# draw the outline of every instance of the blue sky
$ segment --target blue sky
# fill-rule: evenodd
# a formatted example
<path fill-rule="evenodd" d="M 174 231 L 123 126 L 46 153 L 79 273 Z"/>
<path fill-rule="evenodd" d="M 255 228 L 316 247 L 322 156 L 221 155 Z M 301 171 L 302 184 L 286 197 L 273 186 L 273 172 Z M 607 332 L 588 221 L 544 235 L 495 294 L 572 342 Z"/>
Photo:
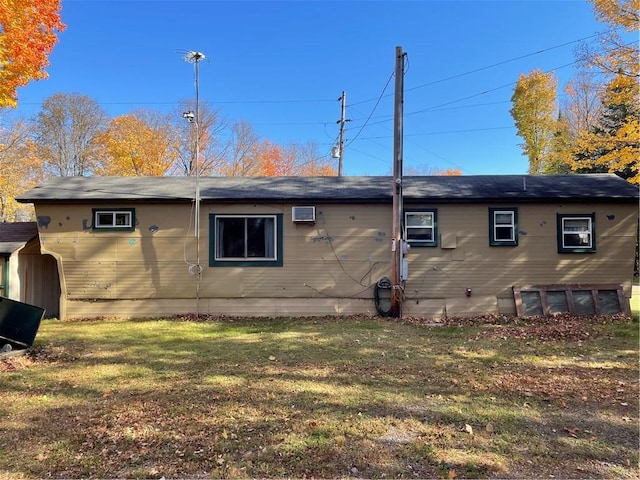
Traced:
<path fill-rule="evenodd" d="M 395 48 L 399 45 L 407 55 L 404 101 L 404 170 L 459 169 L 465 174 L 526 173 L 528 167 L 509 111 L 512 92 L 519 75 L 536 69 L 555 70 L 561 87 L 575 74 L 575 51 L 581 41 L 609 28 L 596 21 L 591 4 L 585 0 L 419 1 L 174 1 L 63 0 L 62 18 L 67 27 L 50 57 L 49 78 L 19 89 L 18 115 L 28 116 L 38 111 L 43 101 L 57 92 L 78 93 L 92 97 L 114 117 L 139 109 L 173 111 L 180 100 L 194 97 L 194 67 L 183 61 L 179 51 L 194 50 L 207 54 L 199 69 L 199 96 L 229 120 L 243 120 L 253 125 L 258 135 L 279 144 L 317 142 L 320 154 L 328 154 L 337 137 L 341 92 L 346 91 L 347 106 L 344 160 L 344 175 L 387 175 L 392 173 Z"/>

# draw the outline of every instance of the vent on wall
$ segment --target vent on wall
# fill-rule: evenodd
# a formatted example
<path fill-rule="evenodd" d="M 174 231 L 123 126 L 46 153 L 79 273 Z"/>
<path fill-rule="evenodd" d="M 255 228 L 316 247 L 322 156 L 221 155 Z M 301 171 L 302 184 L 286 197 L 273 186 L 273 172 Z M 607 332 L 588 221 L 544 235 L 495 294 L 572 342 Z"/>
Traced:
<path fill-rule="evenodd" d="M 311 223 L 315 222 L 315 206 L 293 206 L 292 209 L 292 222 Z"/>

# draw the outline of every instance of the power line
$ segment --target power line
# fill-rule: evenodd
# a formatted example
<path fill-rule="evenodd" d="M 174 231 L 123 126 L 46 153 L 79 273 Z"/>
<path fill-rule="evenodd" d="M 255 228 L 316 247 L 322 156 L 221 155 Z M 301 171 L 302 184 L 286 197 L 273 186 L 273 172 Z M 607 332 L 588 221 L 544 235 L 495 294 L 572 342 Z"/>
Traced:
<path fill-rule="evenodd" d="M 410 91 L 422 88 L 472 74 L 526 58 L 537 55 L 559 48 L 585 41 L 590 39 L 608 34 L 616 30 L 613 29 L 594 33 L 595 34 L 550 47 L 502 61 L 482 67 L 461 73 L 453 75 L 405 89 L 405 91 Z M 371 99 L 365 100 L 349 105 L 350 107 L 361 104 L 370 102 L 376 100 L 372 97 Z"/>
<path fill-rule="evenodd" d="M 499 62 L 483 67 L 482 67 L 459 74 L 454 75 L 420 85 L 408 89 L 405 91 L 410 91 L 440 83 L 489 69 L 509 63 L 543 53 L 570 45 L 577 43 L 599 36 L 612 32 L 610 30 L 601 32 L 575 40 L 547 48 Z"/>
<path fill-rule="evenodd" d="M 372 116 L 379 104 L 384 95 L 385 92 L 391 80 L 394 76 L 394 72 L 392 72 L 383 89 L 377 101 L 367 119 L 358 132 L 347 144 L 346 146 L 348 146 L 356 140 L 362 131 L 367 125 L 368 121 L 370 120 Z"/>
<path fill-rule="evenodd" d="M 447 131 L 439 131 L 404 134 L 404 137 L 414 137 L 421 136 L 440 135 L 451 134 L 479 132 L 484 131 L 491 131 L 513 129 L 513 126 L 506 126 L 504 127 L 491 127 L 472 129 L 451 130 Z M 384 135 L 386 136 L 379 135 L 381 136 L 362 137 L 361 140 L 366 140 L 385 139 L 392 138 L 392 135 Z"/>

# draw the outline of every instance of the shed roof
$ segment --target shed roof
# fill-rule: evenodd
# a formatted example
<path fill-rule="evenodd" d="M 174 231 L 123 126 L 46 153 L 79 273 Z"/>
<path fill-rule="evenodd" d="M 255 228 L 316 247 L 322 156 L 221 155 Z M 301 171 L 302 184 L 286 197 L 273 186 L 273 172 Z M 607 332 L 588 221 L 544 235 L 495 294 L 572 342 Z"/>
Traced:
<path fill-rule="evenodd" d="M 586 200 L 613 201 L 638 200 L 638 188 L 613 174 L 548 175 L 514 175 L 440 176 L 407 176 L 403 178 L 403 195 L 405 202 L 434 202 L 505 201 Z M 341 177 L 199 177 L 200 198 L 203 202 L 254 201 L 361 202 L 389 203 L 392 199 L 393 178 L 389 176 L 347 176 Z M 55 178 L 21 195 L 17 200 L 24 203 L 119 201 L 154 201 L 169 202 L 192 201 L 195 190 L 195 177 L 92 177 Z"/>
<path fill-rule="evenodd" d="M 38 231 L 36 222 L 13 222 L 15 223 L 2 222 L 0 225 L 0 254 L 10 254 L 20 249 L 30 240 L 34 238 L 38 235 Z"/>

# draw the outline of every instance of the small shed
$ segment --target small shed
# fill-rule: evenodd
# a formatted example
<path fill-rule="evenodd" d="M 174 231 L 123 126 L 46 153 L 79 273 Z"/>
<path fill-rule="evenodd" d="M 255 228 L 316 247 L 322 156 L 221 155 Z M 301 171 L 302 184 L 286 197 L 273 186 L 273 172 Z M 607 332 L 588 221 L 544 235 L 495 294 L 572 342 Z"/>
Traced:
<path fill-rule="evenodd" d="M 58 316 L 59 311 L 59 299 L 60 291 L 57 265 L 52 256 L 41 254 L 38 230 L 36 222 L 1 222 L 0 227 L 0 296 L 13 300 L 44 308 L 48 317 Z"/>

